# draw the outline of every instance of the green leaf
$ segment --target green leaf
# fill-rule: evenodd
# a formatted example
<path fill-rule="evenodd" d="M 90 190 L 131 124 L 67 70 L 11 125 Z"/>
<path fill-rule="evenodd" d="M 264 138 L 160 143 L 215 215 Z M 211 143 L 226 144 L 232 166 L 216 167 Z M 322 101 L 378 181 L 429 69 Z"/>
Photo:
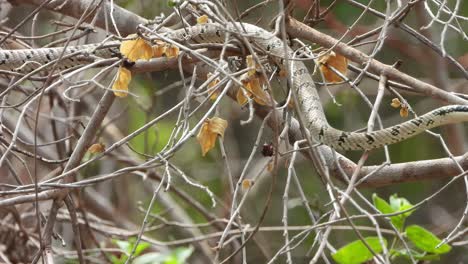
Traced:
<path fill-rule="evenodd" d="M 374 205 L 381 213 L 385 214 L 389 214 L 394 212 L 394 211 L 390 205 L 383 199 L 379 197 L 375 192 L 372 197 Z"/>
<path fill-rule="evenodd" d="M 183 1 L 181 0 L 168 0 L 167 3 L 168 7 L 176 7 Z"/>
<path fill-rule="evenodd" d="M 416 247 L 426 252 L 437 254 L 443 254 L 449 252 L 452 247 L 446 244 L 442 245 L 438 248 L 435 247 L 442 241 L 436 237 L 434 234 L 418 225 L 413 225 L 408 227 L 407 227 L 405 231 L 408 238 Z"/>
<path fill-rule="evenodd" d="M 132 263 L 135 264 L 148 264 L 163 263 L 163 262 L 167 257 L 167 255 L 157 252 L 150 252 L 152 253 L 148 253 L 135 258 Z"/>
<path fill-rule="evenodd" d="M 390 205 L 384 200 L 380 198 L 377 194 L 373 194 L 373 202 L 377 209 L 384 214 L 388 214 L 395 213 L 406 210 L 413 206 L 404 198 L 400 198 L 395 194 L 390 197 Z M 392 223 L 398 230 L 402 231 L 406 219 L 410 214 L 411 216 L 412 210 L 401 214 L 390 217 Z"/>
<path fill-rule="evenodd" d="M 414 206 L 407 200 L 408 199 L 398 197 L 397 194 L 393 194 L 395 195 L 390 196 L 390 205 L 395 212 L 396 212 L 404 211 Z M 408 211 L 401 215 L 407 217 L 411 215 L 413 211 Z"/>
<path fill-rule="evenodd" d="M 150 244 L 146 242 L 141 242 L 140 240 L 140 242 L 137 246 L 135 252 L 133 256 L 139 256 L 143 251 L 149 247 L 150 247 Z M 133 242 L 132 244 L 134 244 Z"/>
<path fill-rule="evenodd" d="M 371 260 L 374 256 L 373 254 L 366 246 L 361 240 L 357 240 L 348 244 L 341 248 L 335 253 L 331 256 L 335 261 L 340 264 L 359 264 Z M 366 237 L 365 240 L 371 249 L 377 254 L 382 253 L 382 246 L 378 237 Z M 387 240 L 383 239 L 385 246 L 387 246 Z"/>
<path fill-rule="evenodd" d="M 423 253 L 417 252 L 413 250 L 410 252 L 409 252 L 405 250 L 399 250 L 397 251 L 392 249 L 391 254 L 394 257 L 399 257 L 397 256 L 403 257 L 407 259 L 411 259 L 411 257 L 416 260 L 426 260 L 430 261 L 439 260 L 441 255 Z"/>
<path fill-rule="evenodd" d="M 145 254 L 134 259 L 133 264 L 183 264 L 187 263 L 187 259 L 190 257 L 193 252 L 193 247 L 182 247 L 166 253 L 162 253 L 154 252 Z"/>

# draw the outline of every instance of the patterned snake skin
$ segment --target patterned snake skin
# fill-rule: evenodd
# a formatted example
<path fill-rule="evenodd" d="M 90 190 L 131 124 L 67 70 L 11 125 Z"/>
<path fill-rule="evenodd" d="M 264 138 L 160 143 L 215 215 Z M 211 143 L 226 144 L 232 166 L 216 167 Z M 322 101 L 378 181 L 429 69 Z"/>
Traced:
<path fill-rule="evenodd" d="M 306 125 L 312 136 L 316 140 L 335 149 L 350 150 L 369 150 L 402 141 L 432 128 L 447 124 L 468 121 L 468 106 L 462 105 L 454 105 L 438 108 L 426 114 L 403 123 L 370 133 L 345 132 L 334 128 L 329 125 L 326 119 L 315 85 L 305 64 L 301 61 L 296 60 L 291 63 L 292 67 L 293 88 L 300 99 L 299 104 L 307 123 Z M 259 47 L 274 55 L 276 63 L 280 64 L 285 56 L 283 42 L 278 38 L 261 28 L 247 23 L 222 25 L 214 23 L 210 23 L 172 31 L 164 36 L 179 42 L 188 41 L 203 43 L 223 43 L 225 39 L 225 32 L 241 32 Z M 5 70 L 19 72 L 30 72 L 39 66 L 57 59 L 64 48 L 48 48 L 46 49 L 24 50 L 6 50 L 0 51 L 0 70 Z M 62 59 L 58 65 L 59 70 L 86 63 L 86 60 L 68 56 L 74 53 L 79 53 L 83 57 L 89 54 L 104 58 L 120 56 L 117 42 L 113 42 L 99 48 L 94 44 L 66 48 L 64 55 L 67 59 Z M 287 46 L 288 57 L 292 57 L 292 50 Z"/>

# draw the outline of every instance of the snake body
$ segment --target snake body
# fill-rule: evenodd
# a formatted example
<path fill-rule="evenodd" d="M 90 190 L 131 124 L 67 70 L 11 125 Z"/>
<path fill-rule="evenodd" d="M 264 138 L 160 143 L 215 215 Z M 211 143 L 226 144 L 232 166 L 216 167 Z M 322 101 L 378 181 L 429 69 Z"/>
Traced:
<path fill-rule="evenodd" d="M 347 132 L 336 129 L 329 125 L 326 119 L 315 84 L 304 62 L 295 59 L 291 64 L 292 85 L 299 98 L 299 105 L 305 119 L 307 128 L 314 139 L 335 149 L 348 150 L 370 150 L 405 140 L 429 129 L 447 124 L 468 121 L 468 106 L 462 105 L 454 105 L 438 108 L 421 116 L 397 125 L 372 132 Z M 246 23 L 232 23 L 225 25 L 214 23 L 208 23 L 172 31 L 165 33 L 165 37 L 180 42 L 187 41 L 201 43 L 224 43 L 226 32 L 239 32 L 246 37 L 257 46 L 273 55 L 275 61 L 282 66 L 285 56 L 292 57 L 293 51 L 286 46 L 286 55 L 283 41 L 262 28 Z M 45 64 L 58 58 L 62 52 L 64 57 L 58 65 L 59 70 L 85 63 L 87 60 L 80 60 L 69 55 L 76 53 L 85 54 L 89 53 L 102 58 L 121 56 L 116 47 L 118 42 L 112 42 L 104 47 L 93 44 L 66 48 L 65 53 L 62 48 L 56 48 L 20 50 L 6 50 L 0 51 L 0 70 L 27 72 L 37 68 L 37 64 Z"/>

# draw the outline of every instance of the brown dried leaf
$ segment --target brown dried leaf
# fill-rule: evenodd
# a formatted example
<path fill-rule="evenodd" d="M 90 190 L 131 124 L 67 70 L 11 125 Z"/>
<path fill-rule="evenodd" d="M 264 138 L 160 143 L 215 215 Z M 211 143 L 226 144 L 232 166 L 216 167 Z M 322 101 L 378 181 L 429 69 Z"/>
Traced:
<path fill-rule="evenodd" d="M 409 113 L 408 107 L 404 106 L 403 105 L 400 109 L 400 116 L 404 118 L 408 117 Z"/>
<path fill-rule="evenodd" d="M 318 59 L 319 67 L 320 71 L 322 72 L 326 82 L 335 83 L 341 82 L 344 80 L 340 76 L 335 73 L 329 68 L 326 66 L 331 66 L 343 75 L 346 76 L 347 72 L 347 67 L 348 63 L 347 58 L 332 51 L 323 55 Z"/>
<path fill-rule="evenodd" d="M 216 140 L 218 136 L 222 137 L 224 136 L 224 132 L 228 125 L 227 121 L 223 119 L 218 117 L 213 117 L 215 118 L 209 119 L 209 118 L 205 120 L 197 136 L 197 139 L 201 146 L 202 150 L 202 156 L 205 156 L 207 152 L 215 146 Z"/>
<path fill-rule="evenodd" d="M 153 56 L 153 52 L 152 47 L 146 40 L 140 37 L 135 38 L 137 39 L 132 40 L 128 40 L 122 41 L 121 45 L 120 46 L 120 50 L 121 54 L 131 61 L 136 61 L 139 59 L 148 60 Z M 128 37 L 133 37 L 136 35 L 131 35 Z"/>
<path fill-rule="evenodd" d="M 96 143 L 92 145 L 88 148 L 88 152 L 92 154 L 95 154 L 104 152 L 105 148 L 105 145 L 101 143 Z"/>
<path fill-rule="evenodd" d="M 128 86 L 131 80 L 131 71 L 122 66 L 118 68 L 117 77 L 112 87 L 115 96 L 120 97 L 126 97 L 128 94 Z"/>
<path fill-rule="evenodd" d="M 391 102 L 391 106 L 395 108 L 398 108 L 402 105 L 399 99 L 397 98 L 393 98 Z"/>

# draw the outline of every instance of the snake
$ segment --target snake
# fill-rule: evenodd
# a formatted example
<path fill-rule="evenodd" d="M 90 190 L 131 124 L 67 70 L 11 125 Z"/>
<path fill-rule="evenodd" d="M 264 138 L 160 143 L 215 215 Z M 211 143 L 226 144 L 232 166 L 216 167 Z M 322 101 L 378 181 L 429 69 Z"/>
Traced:
<path fill-rule="evenodd" d="M 370 150 L 403 141 L 432 128 L 444 125 L 468 121 L 468 105 L 450 105 L 437 108 L 425 114 L 393 126 L 369 132 L 348 132 L 332 127 L 328 122 L 314 81 L 304 61 L 300 60 L 289 60 L 291 72 L 292 88 L 297 95 L 299 107 L 303 115 L 305 125 L 313 139 L 336 150 Z M 79 65 L 89 63 L 89 55 L 103 58 L 122 57 L 119 51 L 119 41 L 112 41 L 105 44 L 90 44 L 78 46 L 30 49 L 8 50 L 0 50 L 0 70 L 14 72 L 25 73 L 37 70 L 39 66 L 58 61 L 55 69 L 66 69 Z M 262 51 L 269 55 L 279 67 L 285 67 L 286 57 L 292 58 L 294 51 L 279 38 L 270 32 L 260 27 L 246 23 L 232 22 L 226 24 L 212 23 L 200 24 L 162 33 L 167 38 L 180 43 L 188 42 L 197 43 L 224 43 L 226 39 L 226 34 L 241 34 Z"/>

